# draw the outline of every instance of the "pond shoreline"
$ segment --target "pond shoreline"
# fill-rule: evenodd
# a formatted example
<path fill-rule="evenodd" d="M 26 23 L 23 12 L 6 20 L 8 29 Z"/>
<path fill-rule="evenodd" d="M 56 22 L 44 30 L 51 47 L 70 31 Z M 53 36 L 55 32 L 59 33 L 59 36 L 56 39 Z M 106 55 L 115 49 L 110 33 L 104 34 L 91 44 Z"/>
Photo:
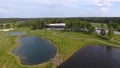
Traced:
<path fill-rule="evenodd" d="M 66 59 L 63 62 L 68 59 L 69 59 L 69 57 L 71 57 L 73 53 L 74 54 L 80 48 L 84 47 L 84 46 L 87 46 L 88 44 L 92 45 L 92 44 L 100 44 L 100 45 L 104 45 L 104 46 L 111 46 L 111 45 L 109 45 L 101 42 L 94 42 L 92 43 L 91 41 L 90 43 L 85 43 L 85 44 L 83 44 L 80 46 L 77 47 L 76 50 L 75 50 L 68 55 L 67 55 Z M 32 34 L 32 36 L 38 36 L 38 37 L 41 37 L 41 38 L 46 40 L 53 44 L 54 46 L 57 47 L 56 43 L 54 43 L 54 41 L 51 38 L 49 38 L 43 35 L 36 35 L 36 34 Z M 34 66 L 27 66 L 27 67 L 35 67 L 38 66 L 38 67 L 41 66 L 42 64 L 45 64 L 45 65 L 52 62 L 50 61 L 41 64 L 35 65 Z M 28 32 L 29 34 L 26 34 L 26 36 L 31 36 L 31 33 Z M 59 54 L 58 51 L 57 52 L 55 56 Z M 54 67 L 56 67 L 56 65 L 54 66 L 54 64 L 53 65 Z M 54 37 L 56 37 L 55 35 Z M 57 50 L 59 50 L 58 48 Z M 24 65 L 21 65 L 24 66 Z M 81 47 L 81 46 L 83 46 Z M 26 32 L 26 31 L 25 31 Z M 54 44 L 55 44 L 55 45 Z M 18 46 L 18 45 L 17 46 Z M 113 47 L 113 46 L 112 46 Z M 119 47 L 118 47 L 119 48 Z M 25 65 L 26 66 L 26 65 Z"/>
<path fill-rule="evenodd" d="M 119 62 L 120 64 L 120 58 L 117 58 L 120 57 L 120 55 L 118 55 L 119 52 L 120 54 L 120 49 L 118 48 L 113 48 L 108 46 L 98 45 L 89 45 L 85 47 L 83 47 L 81 48 L 74 53 L 69 59 L 64 62 L 59 66 L 56 68 L 76 68 L 76 66 L 80 68 L 117 68 L 114 66 L 119 66 L 120 68 Z M 75 63 L 73 64 L 71 66 L 71 63 Z M 116 57 L 115 57 L 116 55 L 118 56 Z M 115 60 L 116 58 L 117 62 Z M 88 66 L 88 67 L 86 66 L 87 64 Z M 95 66 L 99 65 L 98 66 L 98 67 Z M 103 67 L 100 67 L 101 66 Z"/>
<path fill-rule="evenodd" d="M 48 60 L 44 62 L 33 65 L 24 65 L 24 66 L 36 66 L 36 65 L 42 64 L 50 61 L 50 58 L 49 61 Z M 19 44 L 13 48 L 13 50 L 18 47 L 18 45 L 21 45 L 20 42 L 16 41 Z M 26 37 L 37 37 L 37 36 L 26 36 Z M 16 55 L 15 56 L 17 56 L 19 58 L 19 61 L 21 61 L 19 56 Z M 24 38 L 24 37 L 20 37 L 17 40 L 21 38 Z M 55 45 L 54 48 L 56 48 Z M 40 37 L 38 37 L 40 39 Z M 52 59 L 54 56 L 53 56 Z M 55 54 L 56 54 L 56 53 Z M 20 64 L 21 64 L 21 63 Z M 23 64 L 22 65 L 23 65 Z"/>

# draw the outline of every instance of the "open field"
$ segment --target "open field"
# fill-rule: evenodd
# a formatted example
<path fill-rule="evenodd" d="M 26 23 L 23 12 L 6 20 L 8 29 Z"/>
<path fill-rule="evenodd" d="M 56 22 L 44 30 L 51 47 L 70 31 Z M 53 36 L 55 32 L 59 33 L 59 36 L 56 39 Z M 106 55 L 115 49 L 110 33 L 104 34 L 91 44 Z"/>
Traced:
<path fill-rule="evenodd" d="M 99 28 L 101 28 L 101 23 L 91 23 L 94 27 Z M 105 24 L 103 24 L 105 29 L 106 27 L 107 29 L 107 25 Z"/>
<path fill-rule="evenodd" d="M 38 36 L 50 41 L 55 47 L 56 45 L 57 51 L 58 49 L 56 56 L 52 59 L 57 58 L 59 61 L 59 59 L 63 59 L 61 60 L 63 61 L 67 60 L 70 56 L 80 48 L 88 45 L 96 44 L 105 45 L 117 47 L 120 47 L 120 43 L 118 43 L 114 41 L 103 40 L 103 39 L 99 37 L 95 37 L 94 35 L 90 35 L 79 32 L 78 33 L 76 32 L 72 32 L 56 31 L 40 30 L 31 30 L 27 28 L 19 28 L 21 29 L 17 29 L 13 31 L 24 31 L 26 33 L 25 36 Z M 38 65 L 32 66 L 25 66 L 21 65 L 18 57 L 17 57 L 13 54 L 10 52 L 14 49 L 13 48 L 17 46 L 19 44 L 16 41 L 17 37 L 18 38 L 20 37 L 11 36 L 13 37 L 7 36 L 3 36 L 4 33 L 7 33 L 5 32 L 0 32 L 0 68 L 55 68 L 56 66 L 55 62 L 50 61 L 48 62 L 43 63 Z M 120 41 L 119 35 L 114 37 L 116 38 L 114 39 L 118 39 L 116 40 Z"/>
<path fill-rule="evenodd" d="M 120 35 L 115 35 L 114 38 L 115 40 L 120 41 Z"/>

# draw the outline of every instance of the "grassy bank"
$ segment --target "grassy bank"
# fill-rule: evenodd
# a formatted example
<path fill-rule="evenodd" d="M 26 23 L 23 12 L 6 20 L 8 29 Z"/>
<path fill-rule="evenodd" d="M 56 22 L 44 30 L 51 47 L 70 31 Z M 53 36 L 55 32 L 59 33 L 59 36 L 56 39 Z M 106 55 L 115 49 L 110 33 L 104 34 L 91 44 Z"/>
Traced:
<path fill-rule="evenodd" d="M 53 58 L 57 60 L 63 59 L 61 60 L 64 61 L 68 59 L 72 54 L 82 47 L 89 45 L 95 44 L 106 45 L 113 46 L 108 44 L 107 45 L 107 43 L 114 44 L 115 45 L 119 47 L 120 43 L 119 43 L 112 41 L 104 40 L 98 37 L 93 36 L 95 35 L 90 35 L 78 32 L 79 33 L 74 32 L 70 32 L 56 31 L 40 30 L 31 30 L 27 28 L 19 28 L 21 29 L 17 29 L 13 31 L 24 31 L 26 36 L 38 36 L 48 40 L 53 44 L 54 44 L 55 47 L 56 45 L 57 51 L 58 49 L 56 56 Z M 51 61 L 43 63 L 38 65 L 32 66 L 24 66 L 20 64 L 19 58 L 12 54 L 11 51 L 16 46 L 18 46 L 16 41 L 15 41 L 18 37 L 13 36 L 11 37 L 7 36 L 3 36 L 4 32 L 0 32 L 0 68 L 55 68 L 56 66 L 55 62 Z M 100 40 L 102 41 L 97 41 Z M 103 42 L 108 42 L 106 43 Z"/>

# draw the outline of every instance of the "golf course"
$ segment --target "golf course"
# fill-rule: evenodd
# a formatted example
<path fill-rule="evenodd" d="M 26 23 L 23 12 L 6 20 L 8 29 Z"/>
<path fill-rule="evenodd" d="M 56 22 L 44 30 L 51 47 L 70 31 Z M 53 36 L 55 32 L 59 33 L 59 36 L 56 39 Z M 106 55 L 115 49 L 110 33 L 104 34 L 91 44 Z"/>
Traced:
<path fill-rule="evenodd" d="M 72 32 L 58 31 L 48 30 L 42 29 L 32 30 L 28 28 L 17 28 L 9 32 L 22 31 L 26 33 L 25 34 L 20 36 L 5 36 L 6 33 L 9 33 L 7 32 L 0 32 L 0 68 L 56 68 L 56 66 L 67 60 L 67 59 L 79 49 L 83 47 L 91 45 L 96 44 L 107 46 L 113 47 L 120 48 L 120 43 L 113 40 L 106 40 L 99 37 L 93 35 L 89 35 L 81 32 Z M 25 37 L 26 36 L 37 36 L 46 40 L 53 44 L 57 49 L 57 52 L 55 56 L 48 61 L 37 65 L 31 65 L 33 66 L 27 65 L 22 65 L 20 62 L 20 61 L 19 57 L 15 55 L 12 53 L 13 49 L 17 47 L 18 45 L 19 47 L 19 43 L 16 40 L 21 37 Z M 120 36 L 115 34 L 114 39 L 118 41 L 120 40 L 119 38 Z"/>
<path fill-rule="evenodd" d="M 119 10 L 120 4 L 120 0 L 0 0 L 0 68 L 120 68 L 120 12 L 120 8 Z"/>

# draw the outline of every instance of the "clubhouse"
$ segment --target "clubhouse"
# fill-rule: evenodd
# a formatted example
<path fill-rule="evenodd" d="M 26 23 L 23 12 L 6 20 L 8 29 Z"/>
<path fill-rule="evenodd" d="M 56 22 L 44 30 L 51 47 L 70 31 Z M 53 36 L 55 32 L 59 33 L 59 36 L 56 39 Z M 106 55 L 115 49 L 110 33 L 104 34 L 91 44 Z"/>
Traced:
<path fill-rule="evenodd" d="M 65 26 L 65 23 L 55 23 L 53 24 L 46 24 L 47 31 L 48 30 L 64 30 Z"/>

